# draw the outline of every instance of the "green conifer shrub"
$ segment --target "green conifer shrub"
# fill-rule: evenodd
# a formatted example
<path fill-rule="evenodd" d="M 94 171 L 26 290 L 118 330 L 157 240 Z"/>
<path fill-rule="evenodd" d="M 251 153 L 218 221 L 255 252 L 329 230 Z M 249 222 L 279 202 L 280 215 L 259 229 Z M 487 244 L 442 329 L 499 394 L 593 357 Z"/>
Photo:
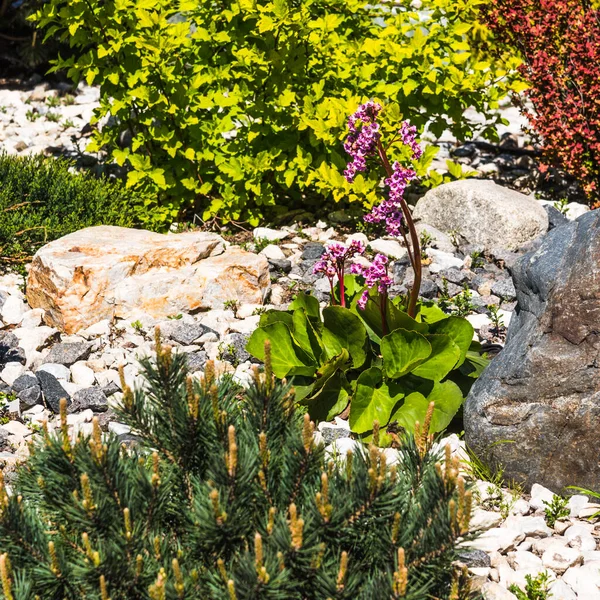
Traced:
<path fill-rule="evenodd" d="M 31 157 L 18 157 L 0 153 L 0 262 L 26 262 L 44 244 L 81 228 L 96 225 L 133 226 L 137 221 L 136 212 L 143 203 L 138 194 L 126 189 L 121 183 L 96 178 L 90 174 L 81 174 L 69 172 L 70 163 L 62 159 L 48 159 L 40 155 Z"/>
<path fill-rule="evenodd" d="M 313 438 L 314 426 L 308 416 L 298 413 L 290 386 L 273 379 L 268 354 L 263 375 L 256 372 L 253 384 L 245 391 L 222 378 L 217 382 L 210 364 L 202 382 L 190 380 L 181 355 L 174 355 L 157 340 L 157 360 L 143 360 L 146 386 L 133 392 L 125 387 L 120 417 L 140 438 L 129 448 L 112 435 L 103 438 L 96 420 L 93 435 L 70 440 L 66 424 L 66 402 L 62 408 L 62 430 L 56 435 L 45 432 L 20 470 L 10 494 L 0 486 L 0 573 L 5 599 L 163 600 L 168 599 L 385 599 L 466 598 L 465 573 L 453 571 L 454 548 L 458 537 L 467 531 L 471 497 L 448 450 L 445 459 L 431 450 L 431 437 L 417 433 L 403 442 L 400 464 L 387 466 L 385 454 L 374 445 L 334 461 Z"/>
<path fill-rule="evenodd" d="M 423 0 L 419 11 L 408 0 L 392 3 L 374 3 L 363 0 L 225 0 L 219 3 L 203 0 L 86 0 L 49 0 L 34 16 L 41 30 L 70 43 L 75 55 L 55 63 L 73 79 L 101 85 L 102 99 L 95 118 L 113 117 L 93 136 L 96 149 L 105 148 L 116 162 L 129 168 L 128 185 L 151 191 L 161 200 L 148 209 L 146 217 L 166 222 L 195 214 L 206 220 L 214 218 L 257 221 L 270 212 L 321 206 L 325 197 L 371 205 L 376 201 L 378 180 L 359 177 L 352 187 L 341 176 L 345 166 L 341 141 L 346 129 L 346 116 L 368 97 L 385 98 L 396 107 L 388 112 L 392 123 L 398 123 L 400 113 L 422 131 L 426 126 L 436 135 L 449 128 L 461 139 L 472 136 L 475 125 L 465 111 L 472 107 L 485 116 L 482 134 L 493 138 L 500 117 L 495 110 L 510 90 L 518 58 L 496 50 L 488 28 L 479 22 L 480 0 Z M 127 130 L 133 142 L 123 148 L 122 135 Z M 435 153 L 432 148 L 423 161 L 423 172 Z"/>

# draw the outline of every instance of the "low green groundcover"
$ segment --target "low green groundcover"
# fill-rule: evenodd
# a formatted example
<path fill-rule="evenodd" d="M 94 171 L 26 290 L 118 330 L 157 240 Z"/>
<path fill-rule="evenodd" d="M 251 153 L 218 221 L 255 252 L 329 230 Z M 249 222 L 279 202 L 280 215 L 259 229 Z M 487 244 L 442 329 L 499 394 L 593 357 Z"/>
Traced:
<path fill-rule="evenodd" d="M 64 159 L 51 159 L 41 156 L 23 157 L 11 156 L 3 152 L 0 156 L 0 263 L 25 262 L 44 244 L 81 228 L 97 225 L 133 226 L 136 222 L 136 210 L 142 204 L 137 195 L 126 189 L 119 183 L 97 178 L 91 174 L 74 173 L 69 170 L 71 163 Z"/>

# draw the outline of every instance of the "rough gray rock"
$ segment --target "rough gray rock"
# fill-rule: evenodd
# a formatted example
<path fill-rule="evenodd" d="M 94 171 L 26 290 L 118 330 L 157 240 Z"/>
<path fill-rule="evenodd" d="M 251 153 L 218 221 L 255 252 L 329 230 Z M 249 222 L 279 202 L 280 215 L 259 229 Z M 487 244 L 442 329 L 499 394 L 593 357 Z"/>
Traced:
<path fill-rule="evenodd" d="M 62 365 L 69 367 L 76 362 L 86 360 L 89 356 L 91 352 L 92 344 L 85 342 L 78 342 L 74 343 L 60 343 L 53 346 L 45 358 L 45 363 L 53 363 Z"/>
<path fill-rule="evenodd" d="M 69 413 L 82 411 L 90 408 L 94 412 L 105 412 L 108 408 L 108 401 L 104 392 L 99 387 L 91 387 L 80 390 L 73 395 L 73 402 L 69 407 L 68 411 Z"/>
<path fill-rule="evenodd" d="M 502 464 L 507 480 L 521 481 L 528 487 L 537 482 L 556 492 L 562 492 L 565 486 L 575 485 L 591 489 L 600 488 L 600 464 L 598 459 L 597 426 L 600 419 L 600 234 L 600 211 L 592 211 L 575 221 L 552 230 L 542 242 L 538 250 L 525 256 L 512 270 L 519 305 L 511 320 L 505 349 L 496 357 L 473 386 L 464 406 L 466 442 L 478 455 L 494 464 Z"/>
<path fill-rule="evenodd" d="M 161 334 L 167 338 L 183 345 L 190 345 L 205 333 L 207 332 L 207 328 L 199 323 L 188 323 L 177 320 L 173 320 L 171 321 L 161 323 L 160 328 Z"/>
<path fill-rule="evenodd" d="M 47 405 L 54 413 L 58 413 L 60 409 L 60 399 L 66 398 L 68 406 L 71 402 L 70 396 L 60 383 L 56 377 L 50 373 L 45 371 L 37 371 L 36 376 L 40 383 L 44 399 Z"/>
<path fill-rule="evenodd" d="M 18 392 L 17 396 L 19 400 L 19 404 L 21 412 L 28 410 L 34 406 L 42 403 L 42 393 L 40 385 L 38 384 L 29 387 L 24 389 Z"/>
<path fill-rule="evenodd" d="M 458 235 L 471 243 L 481 244 L 487 249 L 494 247 L 502 247 L 513 251 L 526 242 L 543 234 L 548 230 L 548 216 L 542 205 L 538 201 L 519 192 L 502 187 L 489 180 L 466 180 L 456 181 L 441 185 L 427 192 L 417 204 L 413 214 L 414 218 L 437 228 L 446 233 Z"/>

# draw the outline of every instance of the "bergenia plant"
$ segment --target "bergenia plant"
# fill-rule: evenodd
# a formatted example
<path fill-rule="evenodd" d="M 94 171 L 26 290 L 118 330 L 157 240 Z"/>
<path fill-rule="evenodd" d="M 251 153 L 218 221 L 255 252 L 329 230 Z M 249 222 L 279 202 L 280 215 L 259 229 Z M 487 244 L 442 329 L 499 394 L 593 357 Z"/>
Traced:
<path fill-rule="evenodd" d="M 331 290 L 331 302 L 335 305 L 335 280 L 338 279 L 340 304 L 343 308 L 346 305 L 344 279 L 346 262 L 357 255 L 364 255 L 365 247 L 361 241 L 354 240 L 347 246 L 340 243 L 334 242 L 328 245 L 320 259 L 315 264 L 313 268 L 313 273 L 323 273 L 327 278 L 329 282 Z"/>
<path fill-rule="evenodd" d="M 364 276 L 366 288 L 362 293 L 357 302 L 359 308 L 364 310 L 369 299 L 369 289 L 377 287 L 379 294 L 379 309 L 381 314 L 382 330 L 384 335 L 390 332 L 387 322 L 387 309 L 388 291 L 394 280 L 388 275 L 388 259 L 385 255 L 377 254 L 369 266 L 365 266 L 355 263 L 351 265 L 351 273 Z"/>
<path fill-rule="evenodd" d="M 384 223 L 389 235 L 403 238 L 414 273 L 414 282 L 408 296 L 407 311 L 413 319 L 416 313 L 422 275 L 421 256 L 419 239 L 410 210 L 404 196 L 406 189 L 410 182 L 416 178 L 416 171 L 410 166 L 404 166 L 397 161 L 391 163 L 387 151 L 399 142 L 409 148 L 412 160 L 418 160 L 424 152 L 416 140 L 416 128 L 405 121 L 390 142 L 384 146 L 377 118 L 382 110 L 382 106 L 372 100 L 359 107 L 349 119 L 348 124 L 349 133 L 344 147 L 351 158 L 344 173 L 348 182 L 352 183 L 358 173 L 367 171 L 367 158 L 377 158 L 381 163 L 387 175 L 384 182 L 387 188 L 385 199 L 365 217 L 365 222 Z M 382 263 L 381 259 L 373 272 L 387 278 L 387 269 L 381 270 Z M 387 291 L 386 285 L 382 283 L 382 287 Z"/>

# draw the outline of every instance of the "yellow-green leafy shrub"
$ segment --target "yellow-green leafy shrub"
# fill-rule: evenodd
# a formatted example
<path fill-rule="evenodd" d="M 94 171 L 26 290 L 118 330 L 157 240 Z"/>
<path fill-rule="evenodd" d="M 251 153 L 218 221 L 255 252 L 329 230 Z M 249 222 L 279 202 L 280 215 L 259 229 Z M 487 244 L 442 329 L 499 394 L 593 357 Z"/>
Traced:
<path fill-rule="evenodd" d="M 376 181 L 358 178 L 351 190 L 341 178 L 344 162 L 341 140 L 345 132 L 345 118 L 364 98 L 379 97 L 396 104 L 396 112 L 388 110 L 390 122 L 397 122 L 399 112 L 422 130 L 427 126 L 434 134 L 450 128 L 461 139 L 473 131 L 463 112 L 470 106 L 489 117 L 484 132 L 492 137 L 498 118 L 490 113 L 508 90 L 516 59 L 499 55 L 491 45 L 488 29 L 477 21 L 479 0 L 425 0 L 418 12 L 405 0 L 394 5 L 371 5 L 363 0 L 225 0 L 217 4 L 200 0 L 50 0 L 35 16 L 39 26 L 81 50 L 76 56 L 56 62 L 55 68 L 66 68 L 70 77 L 102 86 L 102 101 L 95 118 L 105 125 L 95 133 L 92 149 L 108 148 L 116 162 L 129 165 L 128 185 L 153 193 L 158 201 L 148 204 L 148 218 L 166 222 L 192 211 L 204 218 L 247 219 L 255 223 L 271 206 L 283 211 L 300 204 L 322 203 L 324 196 L 373 204 Z M 130 147 L 119 147 L 119 137 L 128 129 L 133 141 Z M 432 150 L 423 158 L 422 173 L 433 156 Z"/>

